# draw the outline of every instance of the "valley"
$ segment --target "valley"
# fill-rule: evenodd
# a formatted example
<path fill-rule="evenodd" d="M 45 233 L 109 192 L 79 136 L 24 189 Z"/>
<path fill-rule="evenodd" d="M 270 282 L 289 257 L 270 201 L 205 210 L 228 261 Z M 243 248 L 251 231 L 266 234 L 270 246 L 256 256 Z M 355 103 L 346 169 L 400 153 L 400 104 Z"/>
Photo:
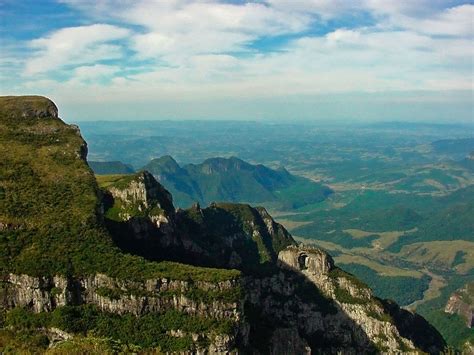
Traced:
<path fill-rule="evenodd" d="M 369 284 L 379 296 L 393 299 L 411 309 L 415 309 L 439 327 L 442 333 L 449 334 L 453 326 L 459 326 L 458 320 L 442 311 L 452 291 L 474 278 L 474 227 L 473 223 L 474 175 L 472 126 L 389 123 L 346 127 L 341 125 L 281 124 L 218 122 L 203 123 L 197 122 L 181 125 L 166 122 L 159 136 L 154 134 L 154 122 L 143 122 L 126 131 L 131 132 L 124 135 L 127 123 L 111 125 L 104 121 L 81 126 L 90 143 L 92 159 L 118 159 L 139 169 L 145 162 L 169 153 L 180 165 L 193 164 L 214 157 L 237 157 L 251 164 L 263 164 L 269 168 L 278 169 L 283 167 L 292 175 L 304 177 L 332 190 L 322 201 L 309 202 L 302 206 L 293 206 L 260 199 L 257 203 L 266 207 L 299 241 L 324 248 L 333 255 L 337 263 Z M 467 329 L 448 336 L 452 345 L 457 347 L 474 336 L 472 330 Z M 138 153 L 146 148 L 146 160 Z M 106 132 L 116 134 L 105 140 Z M 270 129 L 273 135 L 267 136 L 264 132 Z M 105 146 L 114 146 L 113 151 Z M 303 195 L 310 192 L 303 189 Z"/>

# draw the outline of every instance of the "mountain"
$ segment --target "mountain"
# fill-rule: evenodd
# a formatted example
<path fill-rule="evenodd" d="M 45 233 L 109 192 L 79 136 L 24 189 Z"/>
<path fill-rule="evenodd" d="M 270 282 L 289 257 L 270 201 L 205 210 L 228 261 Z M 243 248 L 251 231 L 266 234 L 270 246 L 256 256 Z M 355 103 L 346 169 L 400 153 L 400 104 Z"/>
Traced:
<path fill-rule="evenodd" d="M 0 267 L 2 278 L 0 284 L 0 351 L 43 353 L 48 352 L 71 353 L 155 352 L 178 353 L 270 353 L 274 354 L 325 353 L 426 352 L 438 354 L 446 345 L 437 331 L 420 316 L 401 309 L 395 303 L 377 298 L 367 286 L 335 265 L 332 257 L 322 250 L 298 245 L 289 233 L 262 208 L 255 208 L 245 204 L 215 203 L 203 209 L 197 204 L 187 210 L 175 209 L 171 194 L 146 171 L 128 175 L 101 176 L 96 180 L 86 161 L 87 147 L 77 127 L 67 125 L 59 119 L 56 106 L 45 97 L 0 97 L 0 149 L 3 155 L 0 165 Z"/>
<path fill-rule="evenodd" d="M 101 162 L 103 161 L 88 161 L 88 164 L 95 174 L 101 175 L 114 174 L 130 174 L 136 172 L 131 165 L 125 164 L 119 161 Z"/>
<path fill-rule="evenodd" d="M 191 205 L 195 201 L 205 205 L 215 201 L 245 202 L 252 203 L 268 203 L 279 208 L 292 209 L 323 201 L 332 192 L 328 187 L 305 178 L 295 176 L 289 173 L 286 169 L 282 168 L 275 170 L 262 165 L 253 165 L 235 157 L 225 158 L 210 158 L 199 164 L 189 164 L 182 167 L 170 156 L 163 156 L 148 163 L 143 169 L 149 171 L 168 189 L 172 192 L 175 197 L 177 205 L 183 207 Z"/>

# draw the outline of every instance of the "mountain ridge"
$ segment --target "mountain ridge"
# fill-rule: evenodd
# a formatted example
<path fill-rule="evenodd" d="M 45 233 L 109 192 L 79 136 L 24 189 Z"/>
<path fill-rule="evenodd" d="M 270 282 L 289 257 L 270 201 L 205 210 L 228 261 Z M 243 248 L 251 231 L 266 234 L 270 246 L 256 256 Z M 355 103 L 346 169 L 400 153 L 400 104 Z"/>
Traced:
<path fill-rule="evenodd" d="M 177 204 L 181 207 L 186 207 L 197 201 L 203 205 L 207 205 L 214 201 L 246 202 L 251 203 L 272 203 L 281 208 L 297 208 L 308 204 L 320 202 L 333 192 L 325 186 L 305 178 L 292 175 L 285 168 L 281 167 L 277 170 L 271 169 L 261 164 L 253 165 L 236 157 L 223 158 L 221 157 L 209 158 L 198 164 L 188 164 L 181 167 L 171 156 L 164 156 L 153 160 L 142 168 L 149 171 L 166 187 L 176 196 Z"/>
<path fill-rule="evenodd" d="M 212 204 L 203 210 L 198 204 L 186 210 L 175 210 L 171 194 L 147 172 L 115 177 L 99 187 L 86 161 L 86 146 L 77 128 L 67 125 L 43 107 L 51 107 L 51 100 L 35 97 L 33 104 L 20 97 L 12 100 L 0 98 L 0 146 L 6 153 L 0 164 L 0 209 L 1 275 L 1 348 L 47 352 L 49 347 L 72 346 L 74 350 L 87 352 L 92 341 L 98 341 L 103 352 L 109 352 L 120 343 L 122 352 L 154 351 L 192 353 L 200 352 L 221 353 L 273 353 L 309 351 L 333 353 L 423 351 L 437 354 L 445 345 L 443 339 L 423 318 L 373 296 L 367 286 L 335 266 L 330 256 L 323 250 L 296 245 L 290 234 L 263 209 L 241 204 Z M 164 254 L 153 260 L 153 255 L 141 255 L 120 242 L 125 236 L 136 245 L 148 241 Z M 176 250 L 185 250 L 186 264 L 168 260 Z M 19 108 L 12 115 L 8 108 L 16 102 Z M 23 112 L 27 112 L 26 119 L 14 119 Z M 225 250 L 222 256 L 216 255 L 216 250 Z M 53 343 L 59 336 L 60 344 Z"/>

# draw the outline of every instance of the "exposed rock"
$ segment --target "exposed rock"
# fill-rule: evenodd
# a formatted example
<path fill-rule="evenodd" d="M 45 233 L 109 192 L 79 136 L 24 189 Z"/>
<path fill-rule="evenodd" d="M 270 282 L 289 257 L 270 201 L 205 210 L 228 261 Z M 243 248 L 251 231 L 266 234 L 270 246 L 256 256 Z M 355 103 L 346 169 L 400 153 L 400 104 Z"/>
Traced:
<path fill-rule="evenodd" d="M 446 313 L 457 314 L 461 316 L 466 322 L 466 327 L 472 328 L 474 324 L 474 282 L 470 282 L 460 289 L 454 292 L 450 297 L 446 305 L 445 310 Z"/>
<path fill-rule="evenodd" d="M 161 312 L 171 309 L 176 309 L 189 314 L 222 319 L 222 318 L 240 320 L 241 313 L 240 304 L 214 300 L 210 305 L 186 296 L 193 289 L 200 289 L 206 291 L 221 291 L 230 289 L 238 286 L 238 281 L 229 281 L 212 283 L 201 281 L 191 283 L 187 281 L 163 279 L 150 279 L 143 282 L 136 282 L 114 279 L 102 274 L 80 278 L 67 278 L 62 276 L 48 277 L 37 277 L 11 274 L 3 282 L 6 291 L 4 296 L 10 308 L 18 306 L 29 308 L 35 312 L 53 311 L 57 306 L 88 304 L 95 304 L 102 310 L 120 314 L 129 313 L 140 315 L 152 312 Z M 108 296 L 106 292 L 113 293 L 114 297 Z"/>

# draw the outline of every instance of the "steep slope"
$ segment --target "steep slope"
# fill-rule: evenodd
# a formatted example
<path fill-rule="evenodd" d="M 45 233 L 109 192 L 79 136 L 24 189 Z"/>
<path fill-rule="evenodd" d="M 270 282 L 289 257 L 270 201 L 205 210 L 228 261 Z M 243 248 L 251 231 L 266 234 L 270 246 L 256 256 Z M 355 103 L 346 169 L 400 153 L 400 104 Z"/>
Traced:
<path fill-rule="evenodd" d="M 0 149 L 2 156 L 0 163 L 0 271 L 1 323 L 3 324 L 4 309 L 23 307 L 36 312 L 56 311 L 52 319 L 42 318 L 27 325 L 39 328 L 57 327 L 76 333 L 82 333 L 86 315 L 93 311 L 96 318 L 109 322 L 114 321 L 114 313 L 133 315 L 132 320 L 141 324 L 142 317 L 167 317 L 181 322 L 169 322 L 154 330 L 130 331 L 130 339 L 118 339 L 115 333 L 120 326 L 101 329 L 100 335 L 126 341 L 142 346 L 159 347 L 164 351 L 200 348 L 226 349 L 232 348 L 241 312 L 239 300 L 239 271 L 208 269 L 168 262 L 152 263 L 140 257 L 124 254 L 114 244 L 111 236 L 102 224 L 102 198 L 93 174 L 85 162 L 86 146 L 77 127 L 64 124 L 58 117 L 56 105 L 43 97 L 1 97 L 0 102 Z M 17 341 L 16 333 L 27 347 L 34 346 L 35 339 L 45 333 L 35 329 L 18 333 L 2 326 L 0 346 Z M 194 323 L 203 341 L 193 341 L 188 332 L 181 338 L 174 336 L 169 332 L 192 330 L 184 325 Z M 19 331 L 28 326 L 15 323 L 19 319 L 8 313 L 5 322 Z M 139 337 L 143 335 L 154 340 L 150 342 Z M 221 336 L 228 340 L 222 343 Z M 20 320 L 29 318 L 21 315 Z M 48 337 L 41 344 L 48 343 Z"/>
<path fill-rule="evenodd" d="M 105 221 L 117 244 L 126 251 L 141 255 L 154 260 L 165 258 L 181 261 L 192 260 L 196 264 L 218 267 L 235 268 L 246 270 L 257 270 L 276 261 L 278 253 L 287 246 L 297 244 L 286 230 L 274 221 L 264 208 L 254 208 L 246 204 L 214 203 L 202 210 L 198 203 L 185 210 L 180 209 L 175 212 L 171 195 L 146 170 L 133 175 L 119 176 L 112 180 L 99 179 L 103 188 L 106 202 Z"/>
<path fill-rule="evenodd" d="M 177 205 L 183 207 L 189 206 L 194 200 L 204 204 L 208 204 L 213 201 L 247 202 L 252 203 L 272 202 L 279 208 L 288 209 L 297 208 L 324 200 L 332 191 L 326 187 L 310 180 L 292 175 L 283 168 L 276 170 L 271 169 L 262 165 L 253 165 L 235 157 L 227 158 L 210 158 L 199 164 L 188 164 L 181 168 L 172 157 L 166 156 L 153 160 L 143 168 L 149 171 L 167 188 L 176 196 Z"/>
<path fill-rule="evenodd" d="M 445 345 L 439 334 L 420 317 L 374 297 L 369 289 L 352 276 L 335 267 L 331 257 L 321 250 L 296 246 L 292 237 L 262 209 L 240 204 L 214 204 L 202 210 L 198 204 L 187 210 L 175 210 L 171 195 L 147 171 L 102 181 L 103 190 L 99 189 L 85 160 L 86 147 L 76 128 L 64 124 L 57 116 L 57 109 L 51 101 L 40 97 L 0 98 L 0 148 L 6 157 L 0 164 L 1 275 L 0 350 L 43 352 L 50 346 L 60 352 L 110 352 L 253 353 L 353 353 L 415 351 L 438 353 Z M 239 268 L 243 271 L 200 267 L 203 265 Z M 189 265 L 168 261 L 174 259 L 186 261 Z"/>

